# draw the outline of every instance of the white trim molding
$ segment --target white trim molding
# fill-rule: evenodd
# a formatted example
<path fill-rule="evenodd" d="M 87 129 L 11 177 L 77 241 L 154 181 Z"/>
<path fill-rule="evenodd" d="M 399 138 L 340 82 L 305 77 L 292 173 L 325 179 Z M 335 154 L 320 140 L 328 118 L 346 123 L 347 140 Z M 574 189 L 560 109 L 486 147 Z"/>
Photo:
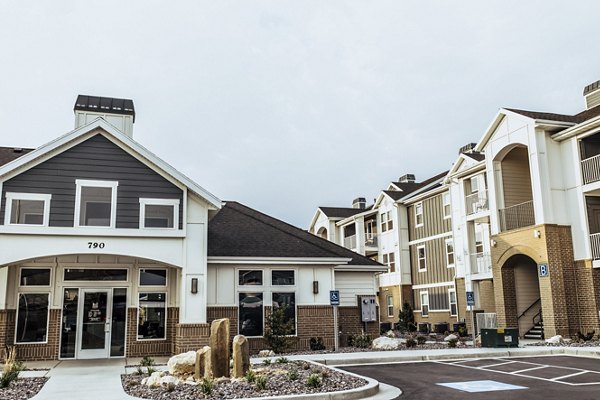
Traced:
<path fill-rule="evenodd" d="M 51 194 L 25 193 L 7 192 L 6 195 L 5 217 L 4 226 L 40 226 L 47 227 L 49 223 L 50 210 Z M 42 224 L 22 224 L 16 223 L 14 224 L 10 222 L 12 211 L 12 206 L 13 200 L 44 201 Z"/>
<path fill-rule="evenodd" d="M 80 224 L 81 210 L 81 192 L 83 187 L 107 188 L 111 188 L 111 206 L 109 226 L 98 226 L 90 225 L 95 228 L 109 228 L 114 229 L 116 225 L 117 193 L 118 181 L 94 180 L 76 179 L 76 194 L 74 216 L 74 227 L 81 228 L 88 228 L 89 226 Z"/>
<path fill-rule="evenodd" d="M 139 201 L 140 206 L 139 219 L 139 229 L 179 229 L 179 209 L 180 203 L 179 199 L 169 199 L 147 198 L 140 198 Z M 145 211 L 146 205 L 173 206 L 173 214 L 172 218 L 173 222 L 173 227 L 159 228 L 149 228 L 145 227 Z"/>
<path fill-rule="evenodd" d="M 425 289 L 439 287 L 450 286 L 454 286 L 454 281 L 450 281 L 446 282 L 440 282 L 428 284 L 414 285 L 412 287 L 413 290 L 418 289 Z"/>

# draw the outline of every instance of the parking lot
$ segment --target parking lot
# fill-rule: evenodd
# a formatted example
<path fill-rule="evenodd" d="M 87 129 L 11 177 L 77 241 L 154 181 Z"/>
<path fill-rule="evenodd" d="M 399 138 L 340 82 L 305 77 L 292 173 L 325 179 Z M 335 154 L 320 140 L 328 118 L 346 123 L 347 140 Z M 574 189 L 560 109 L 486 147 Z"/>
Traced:
<path fill-rule="evenodd" d="M 541 399 L 545 400 L 574 398 L 578 400 L 597 399 L 600 393 L 600 359 L 569 356 L 544 356 L 540 357 L 525 357 L 434 361 L 343 367 L 349 371 L 374 378 L 380 381 L 400 388 L 404 392 L 398 399 Z"/>

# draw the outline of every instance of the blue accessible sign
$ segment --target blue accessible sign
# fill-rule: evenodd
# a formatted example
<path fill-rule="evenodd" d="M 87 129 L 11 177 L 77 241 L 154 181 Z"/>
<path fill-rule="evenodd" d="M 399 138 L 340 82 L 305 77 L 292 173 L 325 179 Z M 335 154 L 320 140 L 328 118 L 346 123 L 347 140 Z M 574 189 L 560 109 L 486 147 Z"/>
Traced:
<path fill-rule="evenodd" d="M 330 290 L 330 305 L 335 306 L 339 306 L 340 302 L 340 299 L 339 290 Z"/>
<path fill-rule="evenodd" d="M 473 306 L 475 305 L 475 301 L 474 292 L 472 291 L 467 291 L 466 294 L 466 298 L 467 306 Z"/>

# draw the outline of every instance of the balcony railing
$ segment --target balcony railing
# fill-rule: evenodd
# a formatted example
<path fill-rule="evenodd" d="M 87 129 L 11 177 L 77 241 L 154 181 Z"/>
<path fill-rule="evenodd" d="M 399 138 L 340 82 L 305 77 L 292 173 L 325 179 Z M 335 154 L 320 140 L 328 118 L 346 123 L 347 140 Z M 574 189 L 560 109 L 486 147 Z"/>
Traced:
<path fill-rule="evenodd" d="M 523 203 L 522 203 L 499 210 L 500 227 L 501 231 L 506 231 L 534 225 L 535 223 L 535 218 L 533 206 L 533 201 L 528 201 Z"/>
<path fill-rule="evenodd" d="M 588 158 L 581 161 L 583 180 L 584 184 L 600 181 L 600 154 Z"/>
<path fill-rule="evenodd" d="M 378 243 L 378 234 L 376 233 L 372 233 L 366 232 L 365 235 L 365 246 L 368 247 L 377 247 Z"/>
<path fill-rule="evenodd" d="M 344 247 L 350 249 L 354 249 L 357 247 L 356 244 L 357 243 L 356 239 L 356 235 L 352 235 L 344 238 Z"/>
<path fill-rule="evenodd" d="M 593 260 L 600 260 L 600 233 L 590 234 L 590 241 L 592 257 Z"/>
<path fill-rule="evenodd" d="M 492 268 L 491 255 L 488 253 L 480 252 L 482 253 L 474 253 L 470 255 L 471 269 L 471 273 L 474 274 L 488 273 L 492 272 Z"/>
<path fill-rule="evenodd" d="M 466 196 L 466 207 L 467 215 L 474 214 L 482 211 L 486 211 L 488 208 L 488 201 L 487 190 L 483 190 Z"/>

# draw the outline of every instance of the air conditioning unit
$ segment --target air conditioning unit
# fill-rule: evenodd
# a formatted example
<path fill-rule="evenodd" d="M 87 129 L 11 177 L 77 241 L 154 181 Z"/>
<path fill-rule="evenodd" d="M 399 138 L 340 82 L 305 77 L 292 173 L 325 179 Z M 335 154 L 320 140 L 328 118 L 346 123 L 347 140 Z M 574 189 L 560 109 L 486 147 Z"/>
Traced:
<path fill-rule="evenodd" d="M 479 335 L 482 329 L 497 329 L 497 313 L 477 313 L 476 316 L 477 335 Z"/>

